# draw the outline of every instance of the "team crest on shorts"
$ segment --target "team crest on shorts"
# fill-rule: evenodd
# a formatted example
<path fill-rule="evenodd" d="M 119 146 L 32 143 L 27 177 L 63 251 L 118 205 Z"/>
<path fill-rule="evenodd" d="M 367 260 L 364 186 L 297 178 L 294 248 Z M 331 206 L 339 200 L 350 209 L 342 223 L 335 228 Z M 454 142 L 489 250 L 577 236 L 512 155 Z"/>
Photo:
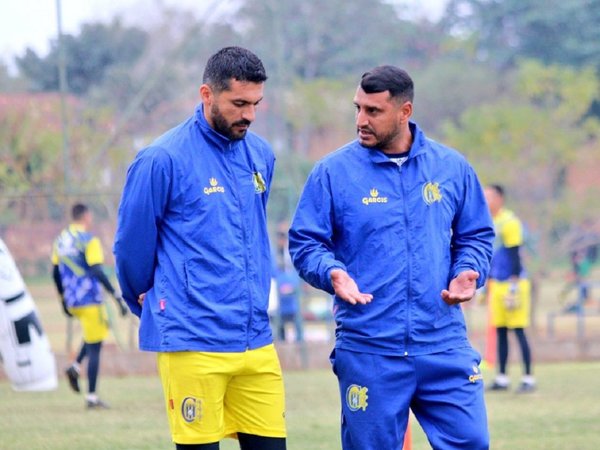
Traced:
<path fill-rule="evenodd" d="M 202 411 L 201 400 L 197 399 L 193 397 L 187 397 L 183 399 L 181 406 L 181 413 L 183 418 L 186 422 L 190 423 L 197 419 L 199 420 L 202 415 Z"/>
<path fill-rule="evenodd" d="M 367 393 L 369 388 L 359 386 L 355 384 L 351 384 L 348 388 L 346 392 L 346 402 L 348 406 L 351 411 L 356 411 L 360 409 L 365 411 L 368 405 L 367 401 L 368 397 Z"/>

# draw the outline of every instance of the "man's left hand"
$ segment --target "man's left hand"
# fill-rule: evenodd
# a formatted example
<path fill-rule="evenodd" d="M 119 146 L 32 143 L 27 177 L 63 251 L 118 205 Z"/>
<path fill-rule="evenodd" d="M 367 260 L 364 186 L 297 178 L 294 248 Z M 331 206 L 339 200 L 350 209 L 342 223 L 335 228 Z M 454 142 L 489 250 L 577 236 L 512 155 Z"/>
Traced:
<path fill-rule="evenodd" d="M 477 286 L 476 285 L 476 281 L 479 277 L 479 273 L 472 270 L 467 270 L 458 274 L 458 276 L 451 281 L 447 290 L 442 290 L 441 296 L 445 303 L 452 305 L 468 301 L 472 299 L 475 295 Z"/>

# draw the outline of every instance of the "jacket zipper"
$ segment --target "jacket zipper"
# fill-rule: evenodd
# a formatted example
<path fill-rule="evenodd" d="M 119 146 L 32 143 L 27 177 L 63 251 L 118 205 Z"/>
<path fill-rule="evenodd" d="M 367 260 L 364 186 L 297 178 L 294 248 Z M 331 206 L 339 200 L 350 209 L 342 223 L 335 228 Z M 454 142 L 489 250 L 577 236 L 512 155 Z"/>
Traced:
<path fill-rule="evenodd" d="M 406 322 L 404 340 L 404 356 L 408 356 L 408 346 L 410 327 L 410 299 L 411 277 L 411 249 L 409 235 L 409 224 L 407 206 L 407 198 L 403 179 L 400 175 L 400 183 L 402 194 L 404 219 L 406 234 L 405 243 L 406 241 L 407 268 L 408 274 L 407 278 L 406 311 Z M 408 163 L 407 159 L 399 168 L 399 174 L 402 175 L 404 165 Z"/>
<path fill-rule="evenodd" d="M 240 223 L 242 230 L 243 240 L 244 270 L 246 287 L 248 294 L 248 318 L 246 332 L 246 350 L 250 349 L 250 332 L 252 320 L 252 292 L 250 288 L 248 267 L 249 267 L 247 247 L 247 243 L 248 239 L 246 229 L 246 223 L 240 198 L 240 191 L 237 177 L 235 173 L 228 164 L 227 168 L 232 178 L 232 183 L 235 187 L 235 197 L 240 215 Z M 232 148 L 232 143 L 228 143 L 227 159 L 231 159 L 233 151 Z"/>

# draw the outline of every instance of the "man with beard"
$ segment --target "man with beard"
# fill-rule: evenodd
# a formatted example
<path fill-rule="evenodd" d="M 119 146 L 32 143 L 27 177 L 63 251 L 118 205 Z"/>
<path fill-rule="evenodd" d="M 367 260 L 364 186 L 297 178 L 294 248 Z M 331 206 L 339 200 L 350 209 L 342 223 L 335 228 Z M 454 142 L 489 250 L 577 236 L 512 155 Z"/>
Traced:
<path fill-rule="evenodd" d="M 479 369 L 480 355 L 470 346 L 460 303 L 471 300 L 486 278 L 491 257 L 494 231 L 481 186 L 472 167 L 458 152 L 429 139 L 411 119 L 413 108 L 413 81 L 404 70 L 388 65 L 376 67 L 363 75 L 354 98 L 358 138 L 318 162 L 308 177 L 289 232 L 289 247 L 293 261 L 301 276 L 313 286 L 335 295 L 334 314 L 337 326 L 335 348 L 331 355 L 333 369 L 338 378 L 342 409 L 341 431 L 343 448 L 367 450 L 401 448 L 410 408 L 425 431 L 432 447 L 438 449 L 484 449 L 489 447 L 483 380 Z"/>
<path fill-rule="evenodd" d="M 158 352 L 158 364 L 172 437 L 177 449 L 217 450 L 223 437 L 238 437 L 242 450 L 285 450 L 284 393 L 281 369 L 274 346 L 267 312 L 271 267 L 266 215 L 266 206 L 274 168 L 274 155 L 268 143 L 248 130 L 263 96 L 263 87 L 267 77 L 262 62 L 250 51 L 237 47 L 226 47 L 211 56 L 207 62 L 200 91 L 202 101 L 192 117 L 166 133 L 140 152 L 129 168 L 120 206 L 114 249 L 118 277 L 124 297 L 133 313 L 140 316 L 139 342 L 142 350 Z"/>

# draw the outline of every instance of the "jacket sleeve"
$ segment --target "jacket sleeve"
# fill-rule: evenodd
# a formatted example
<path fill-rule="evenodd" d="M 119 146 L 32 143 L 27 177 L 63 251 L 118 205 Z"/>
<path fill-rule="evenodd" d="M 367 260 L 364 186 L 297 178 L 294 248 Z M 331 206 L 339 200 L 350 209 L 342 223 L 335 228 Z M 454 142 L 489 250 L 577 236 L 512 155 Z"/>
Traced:
<path fill-rule="evenodd" d="M 495 235 L 492 221 L 482 188 L 472 167 L 467 164 L 462 189 L 462 199 L 453 222 L 452 237 L 452 267 L 449 281 L 465 270 L 475 270 L 480 275 L 477 281 L 477 288 L 483 287 L 489 272 L 489 267 L 493 249 L 493 243 Z"/>
<path fill-rule="evenodd" d="M 119 208 L 117 226 L 113 251 L 115 256 L 117 277 L 124 299 L 133 313 L 141 316 L 141 307 L 138 303 L 138 296 L 153 287 L 159 231 L 170 194 L 171 184 L 171 163 L 167 155 L 154 148 L 149 148 L 140 152 L 128 170 L 127 176 Z"/>
<path fill-rule="evenodd" d="M 334 292 L 330 278 L 330 271 L 335 268 L 346 270 L 346 266 L 335 258 L 333 241 L 334 229 L 334 211 L 330 187 L 326 172 L 322 166 L 318 165 L 309 175 L 295 213 L 289 233 L 289 249 L 292 260 L 301 277 L 313 286 L 334 295 Z"/>

